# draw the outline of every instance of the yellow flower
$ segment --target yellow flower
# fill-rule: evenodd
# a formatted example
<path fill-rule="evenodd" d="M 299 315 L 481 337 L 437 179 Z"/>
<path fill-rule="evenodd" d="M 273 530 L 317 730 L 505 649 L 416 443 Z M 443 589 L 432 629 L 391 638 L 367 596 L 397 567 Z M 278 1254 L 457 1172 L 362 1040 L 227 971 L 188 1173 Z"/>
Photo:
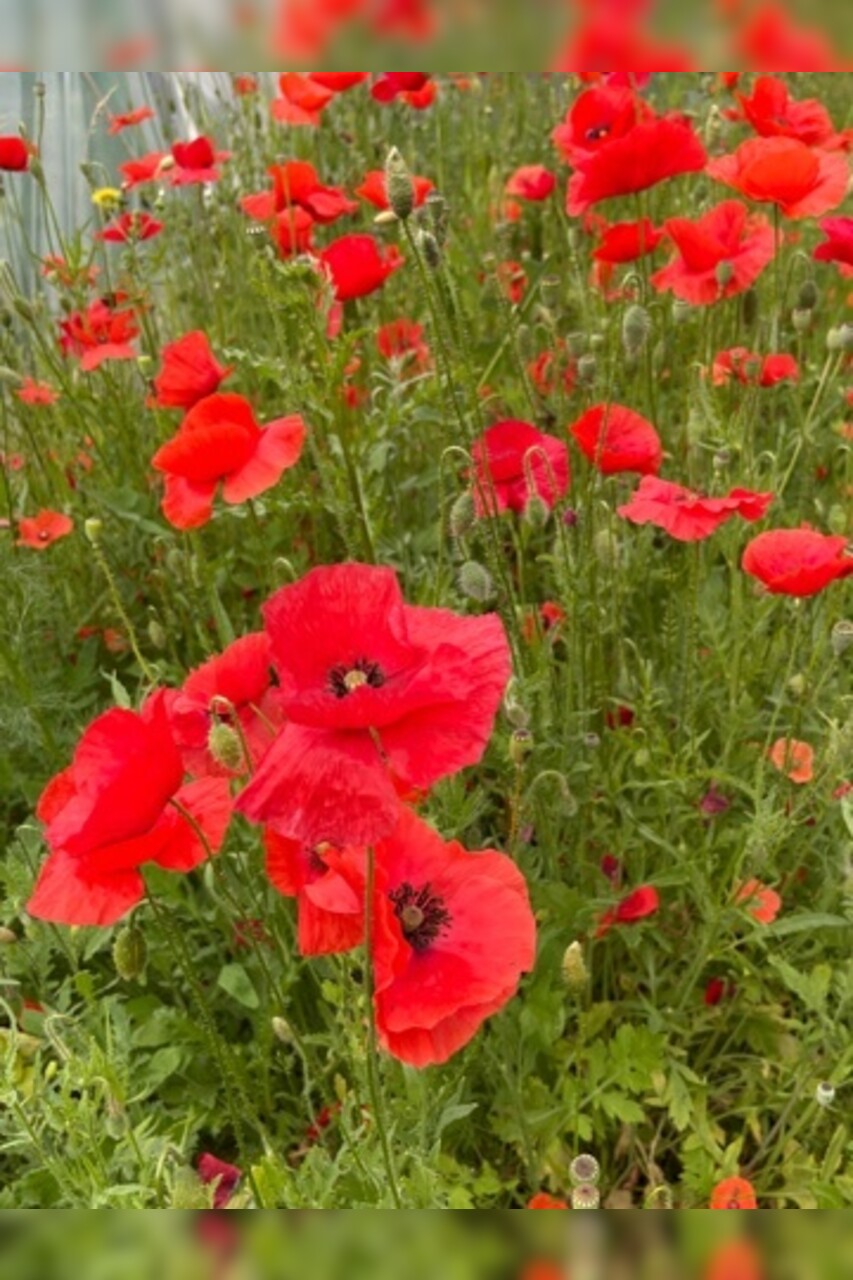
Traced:
<path fill-rule="evenodd" d="M 102 187 L 93 191 L 91 197 L 93 204 L 102 209 L 110 209 L 121 204 L 122 200 L 122 193 L 119 189 L 112 187 Z"/>

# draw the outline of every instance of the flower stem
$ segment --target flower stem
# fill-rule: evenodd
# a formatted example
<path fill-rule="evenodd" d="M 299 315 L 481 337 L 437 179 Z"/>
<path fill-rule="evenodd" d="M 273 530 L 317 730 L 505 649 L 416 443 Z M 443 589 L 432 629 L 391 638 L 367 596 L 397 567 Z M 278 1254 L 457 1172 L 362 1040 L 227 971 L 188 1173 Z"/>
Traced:
<path fill-rule="evenodd" d="M 374 1002 L 373 943 L 375 874 L 375 852 L 372 846 L 367 850 L 367 871 L 365 895 L 365 969 L 364 986 L 367 1003 L 368 1025 L 367 1064 L 368 1089 L 375 1122 L 379 1136 L 389 1189 L 396 1209 L 401 1209 L 403 1205 L 398 1186 L 393 1158 L 385 1124 L 378 1079 L 378 1056 L 376 1023 Z"/>

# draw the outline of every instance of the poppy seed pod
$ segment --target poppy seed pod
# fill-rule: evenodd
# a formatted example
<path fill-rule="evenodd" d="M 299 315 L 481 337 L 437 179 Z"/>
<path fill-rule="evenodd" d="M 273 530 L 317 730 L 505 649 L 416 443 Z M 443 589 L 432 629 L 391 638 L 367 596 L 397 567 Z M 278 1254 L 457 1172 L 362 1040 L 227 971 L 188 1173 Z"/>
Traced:
<path fill-rule="evenodd" d="M 400 221 L 406 221 L 412 214 L 415 203 L 415 195 L 412 177 L 402 156 L 397 148 L 393 147 L 388 154 L 385 166 L 385 176 L 387 196 L 390 207 Z"/>
<path fill-rule="evenodd" d="M 815 1094 L 815 1100 L 820 1107 L 827 1108 L 831 1106 L 835 1100 L 836 1094 L 836 1090 L 831 1082 L 822 1082 L 817 1087 Z"/>
<path fill-rule="evenodd" d="M 463 595 L 479 603 L 486 603 L 493 599 L 495 594 L 494 583 L 491 575 L 487 569 L 478 562 L 469 560 L 462 565 L 459 571 L 458 578 L 459 588 Z"/>
<path fill-rule="evenodd" d="M 572 1183 L 577 1186 L 585 1184 L 594 1186 L 598 1184 L 600 1177 L 600 1169 L 599 1162 L 590 1154 L 582 1153 L 573 1160 L 570 1166 L 569 1173 Z"/>
<path fill-rule="evenodd" d="M 591 385 L 595 380 L 597 372 L 598 362 L 596 356 L 590 353 L 582 356 L 578 359 L 577 368 L 578 381 L 584 385 Z"/>
<path fill-rule="evenodd" d="M 116 972 L 123 981 L 132 981 L 140 977 L 145 968 L 147 957 L 147 946 L 141 929 L 134 925 L 129 925 L 122 928 L 115 940 L 112 951 L 112 956 Z"/>
<path fill-rule="evenodd" d="M 623 347 L 627 355 L 635 356 L 641 353 L 645 347 L 652 330 L 652 321 L 648 310 L 637 303 L 629 307 L 624 314 L 622 322 L 622 339 Z"/>
<path fill-rule="evenodd" d="M 571 1205 L 574 1210 L 597 1210 L 600 1206 L 600 1193 L 597 1187 L 587 1184 L 582 1184 L 573 1188 L 571 1195 Z"/>
<path fill-rule="evenodd" d="M 678 325 L 685 323 L 688 320 L 695 309 L 691 303 L 683 299 L 677 298 L 673 301 L 671 309 L 673 322 Z"/>

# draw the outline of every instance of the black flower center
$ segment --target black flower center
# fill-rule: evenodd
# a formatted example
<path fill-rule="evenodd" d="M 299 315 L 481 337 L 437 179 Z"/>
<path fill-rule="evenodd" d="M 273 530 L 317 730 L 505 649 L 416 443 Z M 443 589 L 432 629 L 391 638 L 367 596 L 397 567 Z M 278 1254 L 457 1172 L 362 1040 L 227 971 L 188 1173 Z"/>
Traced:
<path fill-rule="evenodd" d="M 329 674 L 329 688 L 335 697 L 342 699 L 359 688 L 367 686 L 373 688 L 383 687 L 386 678 L 379 665 L 365 658 L 360 658 L 351 664 L 340 664 L 332 669 Z"/>
<path fill-rule="evenodd" d="M 432 887 L 429 883 L 418 889 L 405 882 L 389 894 L 407 941 L 416 952 L 422 953 L 451 925 L 452 918 L 441 897 L 433 893 Z"/>
<path fill-rule="evenodd" d="M 596 142 L 608 136 L 611 131 L 610 124 L 603 123 L 596 126 L 591 127 L 586 130 L 585 137 L 588 142 Z"/>

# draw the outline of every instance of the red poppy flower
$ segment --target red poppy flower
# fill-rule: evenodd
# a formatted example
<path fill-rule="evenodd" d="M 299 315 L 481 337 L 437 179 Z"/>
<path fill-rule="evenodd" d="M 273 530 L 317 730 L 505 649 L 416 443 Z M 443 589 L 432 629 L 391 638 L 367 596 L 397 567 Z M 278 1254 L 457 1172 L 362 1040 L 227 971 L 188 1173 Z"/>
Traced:
<path fill-rule="evenodd" d="M 28 169 L 32 153 L 32 149 L 23 139 L 16 135 L 0 137 L 0 171 L 11 172 L 21 172 Z"/>
<path fill-rule="evenodd" d="M 125 212 L 115 219 L 96 234 L 96 238 L 102 241 L 114 243 L 131 243 L 147 241 L 159 235 L 164 228 L 164 224 L 146 212 Z"/>
<path fill-rule="evenodd" d="M 130 127 L 137 126 L 155 117 L 155 111 L 149 106 L 143 106 L 126 112 L 111 115 L 109 120 L 108 131 L 110 135 L 115 135 Z"/>
<path fill-rule="evenodd" d="M 640 21 L 648 5 L 637 7 L 616 1 L 611 4 L 588 5 L 588 14 L 584 15 L 552 66 L 553 72 L 579 72 L 583 68 L 595 65 L 622 68 L 622 72 L 607 72 L 608 79 L 617 75 L 634 77 L 654 73 L 643 70 L 630 70 L 654 68 L 655 72 L 675 72 L 694 71 L 696 67 L 690 51 L 678 45 L 666 45 L 649 36 Z"/>
<path fill-rule="evenodd" d="M 745 1179 L 738 1177 L 731 1177 L 720 1182 L 714 1187 L 710 1201 L 710 1209 L 757 1209 L 757 1201 L 752 1184 Z"/>
<path fill-rule="evenodd" d="M 23 380 L 22 384 L 15 392 L 16 397 L 23 403 L 33 406 L 48 406 L 54 404 L 60 399 L 60 395 L 50 384 L 28 377 Z"/>
<path fill-rule="evenodd" d="M 382 1046 L 396 1058 L 418 1068 L 445 1062 L 471 1040 L 484 1021 L 500 1010 L 516 993 L 521 976 L 533 967 L 536 945 L 536 928 L 523 875 L 507 856 L 494 852 L 469 853 L 457 842 L 448 843 L 412 812 L 403 808 L 396 830 L 376 846 L 373 955 L 377 1025 Z"/>
<path fill-rule="evenodd" d="M 365 846 L 394 827 L 399 805 L 394 780 L 408 788 L 427 789 L 437 780 L 478 762 L 486 747 L 511 666 L 506 637 L 498 616 L 458 617 L 447 610 L 406 606 L 395 575 L 390 569 L 348 563 L 315 569 L 299 582 L 281 589 L 263 608 L 287 723 L 238 801 L 239 809 L 254 822 L 267 823 L 281 834 L 312 846 L 327 841 L 337 846 Z"/>
<path fill-rule="evenodd" d="M 222 174 L 217 164 L 230 158 L 230 151 L 217 151 L 211 139 L 203 135 L 189 142 L 175 142 L 172 147 L 174 166 L 169 170 L 168 179 L 172 186 L 179 186 L 212 183 L 218 181 Z"/>
<path fill-rule="evenodd" d="M 370 78 L 370 72 L 310 72 L 309 79 L 335 94 L 347 91 Z"/>
<path fill-rule="evenodd" d="M 604 87 L 596 86 L 580 94 L 568 111 L 564 122 L 554 128 L 551 136 L 556 147 L 567 161 L 573 165 L 583 161 L 616 139 L 623 137 L 642 119 L 646 119 L 652 114 L 650 108 L 626 87 Z"/>
<path fill-rule="evenodd" d="M 518 168 L 506 183 L 505 190 L 507 195 L 534 202 L 546 200 L 554 191 L 556 184 L 556 179 L 553 173 L 542 165 L 529 165 Z"/>
<path fill-rule="evenodd" d="M 713 1246 L 705 1268 L 702 1280 L 765 1280 L 767 1272 L 764 1250 L 752 1240 L 743 1236 L 733 1236 L 727 1239 L 722 1239 Z"/>
<path fill-rule="evenodd" d="M 287 259 L 299 254 L 311 252 L 313 247 L 312 239 L 314 222 L 310 214 L 297 205 L 276 215 L 271 228 L 273 238 L 278 248 L 281 257 Z"/>
<path fill-rule="evenodd" d="M 613 224 L 604 231 L 599 242 L 593 252 L 593 257 L 599 261 L 618 264 L 634 261 L 652 252 L 663 238 L 665 230 L 656 228 L 649 218 L 644 218 L 638 221 L 624 222 Z"/>
<path fill-rule="evenodd" d="M 826 107 L 817 99 L 798 101 L 792 97 L 786 82 L 774 76 L 761 76 L 756 79 L 750 96 L 738 92 L 736 96 L 744 117 L 760 136 L 777 136 L 793 138 L 809 146 L 824 147 L 844 141 L 837 133 Z"/>
<path fill-rule="evenodd" d="M 247 773 L 247 765 L 243 755 L 244 745 L 252 770 L 258 765 L 282 723 L 277 689 L 272 685 L 270 640 L 264 631 L 242 637 L 191 673 L 180 691 L 170 699 L 168 710 L 174 738 L 183 758 L 186 771 L 193 776 L 233 776 Z M 211 753 L 211 730 L 221 725 L 230 727 L 238 737 L 237 761 L 230 767 Z"/>
<path fill-rule="evenodd" d="M 523 299 L 527 288 L 527 276 L 522 264 L 512 259 L 498 264 L 496 270 L 498 281 L 505 296 L 514 305 L 519 305 Z"/>
<path fill-rule="evenodd" d="M 842 535 L 825 535 L 807 526 L 797 529 L 772 530 L 760 534 L 748 544 L 743 556 L 742 567 L 745 572 L 758 579 L 770 593 L 802 597 L 815 595 L 837 581 L 853 574 L 853 555 L 847 554 L 847 539 Z"/>
<path fill-rule="evenodd" d="M 98 717 L 84 733 L 71 766 L 50 781 L 39 802 L 37 815 L 46 826 L 45 837 L 50 851 L 26 910 L 34 917 L 71 925 L 112 925 L 142 900 L 146 890 L 139 867 L 152 862 L 171 871 L 188 872 L 204 861 L 208 854 L 195 828 L 200 827 L 212 852 L 220 848 L 230 819 L 231 803 L 227 780 L 207 779 L 183 786 L 184 768 L 168 724 L 164 690 L 151 696 L 140 713 L 115 708 Z M 194 824 L 186 820 L 176 805 L 192 816 Z"/>
<path fill-rule="evenodd" d="M 203 1183 L 215 1186 L 213 1205 L 217 1210 L 226 1208 L 238 1186 L 243 1176 L 242 1170 L 235 1166 L 221 1160 L 208 1152 L 200 1156 L 197 1166 L 198 1175 Z"/>
<path fill-rule="evenodd" d="M 724 385 L 734 376 L 741 384 L 765 387 L 772 387 L 784 381 L 795 382 L 799 380 L 799 367 L 795 357 L 781 353 L 761 357 L 743 348 L 733 348 L 717 354 L 712 365 L 712 378 L 714 385 Z"/>
<path fill-rule="evenodd" d="M 782 904 L 780 895 L 757 879 L 751 879 L 738 889 L 735 899 L 736 903 L 746 905 L 750 915 L 759 923 L 767 925 L 773 923 L 779 914 Z"/>
<path fill-rule="evenodd" d="M 192 331 L 163 348 L 161 369 L 154 381 L 156 396 L 154 403 L 160 407 L 190 409 L 199 401 L 215 393 L 221 384 L 232 372 L 233 366 L 222 366 L 214 357 L 208 338 L 202 331 Z"/>
<path fill-rule="evenodd" d="M 587 155 L 574 160 L 576 171 L 569 180 L 566 209 L 569 216 L 578 216 L 592 206 L 608 198 L 642 191 L 676 175 L 703 170 L 707 161 L 707 155 L 689 120 L 675 114 L 640 121 L 624 135 L 614 139 Z"/>
<path fill-rule="evenodd" d="M 529 423 L 515 420 L 507 420 L 493 424 L 473 445 L 472 456 L 474 463 L 472 489 L 477 516 L 492 515 L 504 510 L 523 512 L 534 493 L 550 508 L 567 492 L 570 481 L 570 467 L 567 447 L 562 441 L 542 433 Z"/>
<path fill-rule="evenodd" d="M 132 309 L 122 305 L 124 298 L 118 297 L 114 306 L 102 299 L 97 299 L 84 311 L 76 311 L 60 322 L 60 346 L 64 353 L 79 357 L 81 370 L 88 372 L 95 370 L 103 363 L 110 360 L 135 360 L 137 354 L 131 344 L 139 333 L 139 326 Z"/>
<path fill-rule="evenodd" d="M 271 166 L 267 171 L 274 181 L 271 190 L 243 197 L 240 202 L 244 212 L 254 219 L 268 221 L 285 210 L 297 206 L 305 210 L 315 222 L 323 224 L 332 222 L 343 215 L 355 212 L 358 208 L 357 203 L 348 199 L 342 190 L 320 183 L 315 167 L 306 162 L 292 161 L 287 163 Z"/>
<path fill-rule="evenodd" d="M 706 168 L 709 175 L 735 189 L 751 200 L 776 204 L 784 215 L 793 219 L 819 216 L 837 207 L 846 196 L 849 174 L 848 160 L 845 154 L 813 149 L 794 139 L 782 137 L 758 137 L 742 143 L 733 154 L 711 160 Z"/>
<path fill-rule="evenodd" d="M 709 980 L 706 986 L 703 999 L 706 1007 L 717 1007 L 725 998 L 730 998 L 735 994 L 736 988 L 731 982 L 720 977 L 714 977 Z"/>
<path fill-rule="evenodd" d="M 540 395 L 546 398 L 554 393 L 561 378 L 564 391 L 568 394 L 572 391 L 576 383 L 577 365 L 563 340 L 558 338 L 553 349 L 543 351 L 527 365 L 527 372 Z"/>
<path fill-rule="evenodd" d="M 379 210 L 386 210 L 390 208 L 387 192 L 385 174 L 383 170 L 374 170 L 367 173 L 361 185 L 355 189 L 355 194 L 367 201 Z M 414 193 L 415 207 L 423 206 L 428 194 L 434 189 L 434 184 L 430 179 L 417 175 L 412 175 L 412 181 Z"/>
<path fill-rule="evenodd" d="M 540 1192 L 533 1196 L 526 1206 L 528 1210 L 565 1210 L 569 1209 L 569 1204 L 564 1200 L 554 1197 L 547 1193 Z M 557 1273 L 562 1275 L 561 1270 Z"/>
<path fill-rule="evenodd" d="M 301 954 L 305 956 L 331 954 L 348 951 L 360 945 L 364 938 L 364 897 L 350 881 L 329 865 L 325 858 L 331 851 L 327 845 L 306 845 L 268 830 L 265 834 L 267 876 L 277 890 L 285 896 L 296 898 L 298 903 L 298 941 Z M 345 859 L 354 856 L 344 849 L 335 855 Z M 358 851 L 358 857 L 363 860 L 363 851 Z"/>
<path fill-rule="evenodd" d="M 745 21 L 740 21 L 735 32 L 735 43 L 733 51 L 751 69 L 771 71 L 783 68 L 789 71 L 812 72 L 844 72 L 850 69 L 837 55 L 830 39 L 823 29 L 798 26 L 788 6 L 773 0 L 768 0 L 746 15 Z"/>
<path fill-rule="evenodd" d="M 55 285 L 69 288 L 91 286 L 95 283 L 100 270 L 95 266 L 83 264 L 70 264 L 63 256 L 56 254 L 47 254 L 41 260 L 41 275 Z"/>
<path fill-rule="evenodd" d="M 169 152 L 155 151 L 122 163 L 118 167 L 124 178 L 122 185 L 125 190 L 129 190 L 152 181 L 164 175 L 168 165 L 173 162 Z"/>
<path fill-rule="evenodd" d="M 663 455 L 661 441 L 653 425 L 633 410 L 618 404 L 599 404 L 586 411 L 569 429 L 584 455 L 605 475 L 623 472 L 637 472 L 641 474 L 655 474 L 659 471 Z"/>
<path fill-rule="evenodd" d="M 393 102 L 401 93 L 416 93 L 424 89 L 430 79 L 430 73 L 404 72 L 383 72 L 371 88 L 371 95 L 377 101 L 384 103 Z"/>
<path fill-rule="evenodd" d="M 161 507 L 168 521 L 180 530 L 198 527 L 210 520 L 216 491 L 222 482 L 224 502 L 237 505 L 266 491 L 278 483 L 283 473 L 298 462 L 305 437 L 305 424 L 300 416 L 292 415 L 272 422 L 263 428 L 257 423 L 250 404 L 243 396 L 222 392 L 203 399 L 190 409 L 174 437 L 159 449 L 152 460 L 152 466 L 166 475 L 165 496 Z"/>
<path fill-rule="evenodd" d="M 389 246 L 383 250 L 372 236 L 363 234 L 356 234 L 341 237 L 330 244 L 317 257 L 330 278 L 336 299 L 342 303 L 368 295 L 381 288 L 389 276 L 403 265 L 404 259 L 395 245 Z"/>
<path fill-rule="evenodd" d="M 433 80 L 429 80 L 421 89 L 404 91 L 399 95 L 400 99 L 413 109 L 421 111 L 429 108 L 434 102 L 438 94 L 438 84 Z M 429 0 L 414 0 L 414 3 L 420 4 L 427 3 Z M 404 4 L 411 0 L 403 0 Z"/>
<path fill-rule="evenodd" d="M 395 360 L 401 364 L 413 364 L 417 370 L 422 371 L 430 367 L 431 357 L 429 347 L 425 341 L 423 326 L 404 318 L 382 325 L 377 333 L 376 341 L 379 352 L 387 361 Z"/>
<path fill-rule="evenodd" d="M 595 933 L 595 938 L 603 938 L 615 924 L 633 924 L 654 915 L 659 911 L 660 900 L 658 891 L 652 886 L 645 885 L 638 888 L 621 900 L 616 907 L 608 910 L 601 917 Z"/>
<path fill-rule="evenodd" d="M 800 785 L 810 783 L 814 777 L 814 750 L 808 743 L 792 739 L 780 738 L 774 743 L 769 752 L 769 758 L 776 769 L 784 773 L 793 782 Z"/>
<path fill-rule="evenodd" d="M 637 490 L 628 503 L 618 508 L 618 514 L 636 524 L 652 524 L 667 531 L 672 537 L 680 541 L 699 541 L 711 536 L 718 528 L 736 515 L 751 523 L 764 517 L 774 498 L 773 493 L 758 493 L 742 489 L 734 489 L 726 497 L 714 498 L 705 497 L 679 485 L 647 474 L 642 479 Z"/>
<path fill-rule="evenodd" d="M 820 220 L 819 227 L 828 239 L 814 249 L 813 256 L 818 261 L 833 261 L 839 263 L 843 274 L 848 275 L 853 274 L 853 217 L 837 217 Z"/>
<path fill-rule="evenodd" d="M 272 118 L 279 122 L 294 125 L 316 127 L 320 123 L 322 112 L 336 95 L 332 90 L 322 85 L 313 78 L 296 72 L 284 72 L 279 78 L 279 87 L 281 96 L 274 99 L 270 107 Z"/>
<path fill-rule="evenodd" d="M 73 530 L 74 524 L 71 518 L 61 513 L 49 510 L 42 510 L 35 517 L 21 519 L 18 523 L 18 534 L 17 545 L 41 551 L 45 550 L 56 541 L 70 534 Z"/>
<path fill-rule="evenodd" d="M 233 87 L 236 94 L 241 97 L 245 97 L 253 95 L 258 92 L 259 84 L 257 77 L 250 74 L 239 74 L 234 76 L 233 81 Z"/>
<path fill-rule="evenodd" d="M 678 297 L 695 305 L 709 305 L 749 288 L 775 256 L 776 240 L 773 228 L 763 215 L 751 214 L 741 202 L 727 199 L 694 221 L 686 218 L 673 218 L 666 221 L 664 229 L 678 251 L 670 263 L 651 277 L 651 284 L 660 291 L 671 291 Z"/>

